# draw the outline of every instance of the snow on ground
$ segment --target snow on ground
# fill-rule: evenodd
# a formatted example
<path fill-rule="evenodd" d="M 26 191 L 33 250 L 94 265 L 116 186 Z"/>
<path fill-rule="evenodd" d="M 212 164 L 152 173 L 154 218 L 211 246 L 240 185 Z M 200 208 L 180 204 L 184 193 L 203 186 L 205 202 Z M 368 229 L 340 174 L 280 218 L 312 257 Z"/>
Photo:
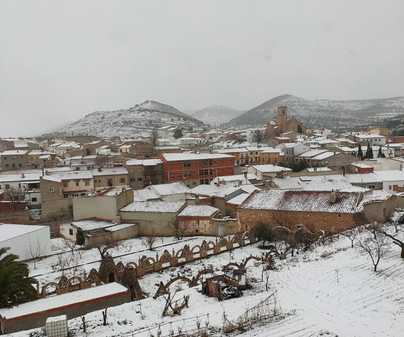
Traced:
<path fill-rule="evenodd" d="M 284 337 L 288 336 L 301 337 L 317 336 L 342 337 L 395 337 L 403 335 L 404 325 L 404 262 L 400 257 L 400 252 L 398 247 L 390 243 L 386 255 L 382 260 L 377 273 L 373 272 L 369 257 L 357 248 L 350 248 L 350 241 L 343 237 L 326 246 L 319 246 L 312 251 L 300 254 L 283 261 L 276 261 L 278 270 L 269 272 L 270 292 L 265 291 L 265 284 L 261 280 L 262 267 L 249 262 L 248 277 L 256 279 L 251 290 L 245 291 L 243 297 L 221 302 L 204 296 L 197 291 L 201 286 L 190 289 L 185 285 L 181 286 L 182 290 L 178 291 L 176 299 L 186 294 L 190 295 L 189 308 L 185 308 L 181 316 L 161 318 L 164 305 L 162 296 L 155 301 L 152 297 L 160 281 L 166 281 L 179 270 L 167 270 L 161 273 L 148 274 L 139 281 L 143 290 L 149 293 L 150 297 L 143 300 L 122 305 L 109 310 L 108 327 L 101 326 L 102 318 L 101 311 L 86 315 L 89 325 L 86 336 L 79 328 L 81 323 L 80 318 L 69 321 L 69 327 L 75 330 L 77 336 L 99 337 L 122 336 L 149 336 L 152 331 L 155 336 L 157 323 L 162 323 L 163 336 L 168 335 L 168 330 L 172 327 L 185 329 L 189 326 L 195 327 L 195 317 L 199 315 L 203 326 L 208 312 L 210 325 L 218 327 L 222 326 L 224 311 L 229 320 L 234 321 L 247 309 L 261 301 L 272 291 L 276 291 L 277 302 L 287 317 L 280 321 L 259 327 L 240 335 L 240 337 L 259 336 Z M 226 253 L 187 265 L 183 269 L 189 269 L 189 274 L 195 274 L 205 265 L 211 264 L 217 270 L 232 260 L 238 262 L 251 254 L 258 255 L 262 253 L 255 245 L 235 250 L 232 254 Z M 27 336 L 27 331 L 15 334 L 20 337 Z M 144 318 L 138 313 L 140 304 Z M 147 329 L 154 326 L 153 331 Z"/>

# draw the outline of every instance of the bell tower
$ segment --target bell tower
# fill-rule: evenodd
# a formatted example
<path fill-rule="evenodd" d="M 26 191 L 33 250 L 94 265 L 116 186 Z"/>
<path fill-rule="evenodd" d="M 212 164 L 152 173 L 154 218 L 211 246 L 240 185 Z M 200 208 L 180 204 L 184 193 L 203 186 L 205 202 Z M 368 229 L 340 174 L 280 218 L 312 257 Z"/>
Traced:
<path fill-rule="evenodd" d="M 287 118 L 288 120 L 287 111 L 287 106 L 278 106 L 277 109 L 277 116 L 276 118 L 277 124 L 281 133 L 287 131 L 286 129 L 287 127 Z"/>

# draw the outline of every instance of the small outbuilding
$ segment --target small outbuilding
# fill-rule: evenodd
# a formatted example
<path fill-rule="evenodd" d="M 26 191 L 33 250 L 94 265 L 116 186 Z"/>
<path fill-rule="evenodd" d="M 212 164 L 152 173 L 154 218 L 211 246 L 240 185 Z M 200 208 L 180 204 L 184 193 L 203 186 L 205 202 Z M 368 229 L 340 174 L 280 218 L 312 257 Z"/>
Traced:
<path fill-rule="evenodd" d="M 127 288 L 115 282 L 99 286 L 80 290 L 40 299 L 13 307 L 0 309 L 0 334 L 6 334 L 19 331 L 37 328 L 44 327 L 48 318 L 63 315 L 68 319 L 79 317 L 91 312 L 122 304 L 130 301 L 130 297 Z"/>
<path fill-rule="evenodd" d="M 50 228 L 47 226 L 30 225 L 10 224 L 0 224 L 0 248 L 11 248 L 8 252 L 19 256 L 19 260 L 27 260 L 40 257 L 49 254 L 51 245 L 50 236 Z"/>

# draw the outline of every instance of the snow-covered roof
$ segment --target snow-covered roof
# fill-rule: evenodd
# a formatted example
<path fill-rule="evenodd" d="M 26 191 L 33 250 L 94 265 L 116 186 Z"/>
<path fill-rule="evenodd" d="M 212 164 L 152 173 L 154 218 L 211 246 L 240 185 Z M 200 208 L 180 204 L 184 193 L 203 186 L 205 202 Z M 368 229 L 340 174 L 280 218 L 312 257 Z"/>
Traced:
<path fill-rule="evenodd" d="M 8 156 L 12 155 L 10 156 L 24 155 L 28 153 L 28 150 L 18 150 L 14 149 L 16 150 L 7 150 L 3 152 L 0 153 L 0 156 Z"/>
<path fill-rule="evenodd" d="M 187 217 L 210 217 L 214 215 L 215 213 L 219 211 L 217 208 L 207 205 L 190 205 L 186 207 L 179 213 L 178 217 L 179 216 Z"/>
<path fill-rule="evenodd" d="M 84 220 L 80 221 L 76 221 L 72 222 L 72 226 L 79 228 L 84 231 L 89 231 L 97 229 L 101 229 L 113 226 L 115 225 L 114 223 L 106 221 L 90 220 Z"/>
<path fill-rule="evenodd" d="M 91 171 L 92 175 L 95 176 L 102 176 L 121 175 L 127 175 L 128 173 L 126 167 L 115 167 L 113 168 L 109 168 L 95 169 Z"/>
<path fill-rule="evenodd" d="M 134 202 L 121 209 L 122 212 L 138 212 L 171 213 L 176 213 L 184 206 L 185 202 L 182 201 L 178 202 L 155 201 L 154 201 L 146 201 L 142 202 Z"/>
<path fill-rule="evenodd" d="M 201 160 L 207 160 L 212 159 L 210 160 L 221 159 L 229 159 L 234 158 L 233 156 L 225 154 L 213 153 L 163 153 L 162 156 L 166 161 L 180 161 Z"/>
<path fill-rule="evenodd" d="M 150 189 L 155 191 L 158 195 L 163 196 L 186 193 L 190 191 L 190 189 L 182 182 L 173 182 L 175 183 L 160 184 L 147 186 L 146 189 Z"/>
<path fill-rule="evenodd" d="M 312 168 L 307 168 L 307 171 L 310 172 L 326 172 L 333 171 L 330 168 L 326 167 L 316 167 Z"/>
<path fill-rule="evenodd" d="M 151 200 L 156 200 L 160 199 L 160 196 L 156 191 L 149 188 L 145 188 L 141 190 L 137 190 L 133 191 L 134 197 L 133 201 L 136 202 L 141 202 Z"/>
<path fill-rule="evenodd" d="M 256 175 L 254 174 L 248 173 L 247 176 L 247 182 L 244 174 L 235 175 L 225 176 L 218 176 L 213 179 L 211 183 L 211 184 L 215 184 L 221 182 L 227 183 L 236 182 L 243 182 L 248 184 L 250 183 L 249 180 L 256 180 L 258 179 Z"/>
<path fill-rule="evenodd" d="M 251 195 L 248 193 L 242 193 L 237 196 L 227 201 L 227 203 L 235 205 L 240 205 Z"/>
<path fill-rule="evenodd" d="M 203 184 L 195 187 L 191 190 L 191 193 L 194 194 L 203 196 L 218 197 L 222 197 L 222 198 L 233 193 L 239 189 L 239 187 L 235 187 L 231 185 L 207 185 Z"/>
<path fill-rule="evenodd" d="M 392 181 L 404 181 L 404 171 L 396 170 L 386 170 L 384 171 L 379 171 L 375 172 L 376 176 L 378 176 L 381 180 L 385 182 Z"/>
<path fill-rule="evenodd" d="M 241 206 L 242 208 L 253 209 L 290 211 L 313 212 L 351 213 L 357 213 L 361 211 L 363 203 L 380 198 L 386 199 L 386 195 L 380 196 L 369 191 L 369 196 L 362 192 L 338 192 L 336 201 L 332 202 L 330 197 L 333 192 L 311 191 L 295 191 L 273 190 L 256 192 Z"/>
<path fill-rule="evenodd" d="M 246 153 L 249 151 L 245 148 L 227 148 L 223 149 L 219 149 L 214 152 L 226 154 L 227 153 Z"/>
<path fill-rule="evenodd" d="M 299 155 L 299 157 L 304 158 L 311 158 L 319 155 L 326 152 L 330 152 L 324 149 L 314 149 L 305 152 Z"/>
<path fill-rule="evenodd" d="M 0 242 L 6 241 L 19 236 L 40 230 L 41 230 L 47 227 L 45 226 L 31 225 L 9 224 L 0 224 Z"/>
<path fill-rule="evenodd" d="M 34 183 L 38 183 L 40 179 L 41 174 L 37 173 L 29 173 L 25 174 L 20 174 L 4 175 L 0 175 L 0 184 L 2 183 L 15 182 Z"/>
<path fill-rule="evenodd" d="M 254 169 L 262 173 L 273 173 L 284 172 L 293 171 L 289 168 L 270 164 L 267 164 L 263 165 L 256 165 L 252 166 Z"/>
<path fill-rule="evenodd" d="M 10 308 L 6 308 L 0 309 L 0 316 L 7 319 L 11 319 L 32 314 L 48 311 L 66 306 L 83 303 L 108 296 L 122 294 L 127 292 L 127 288 L 120 284 L 115 282 L 98 286 L 75 291 L 59 295 L 47 297 Z"/>
<path fill-rule="evenodd" d="M 93 177 L 92 173 L 89 171 L 73 171 L 69 172 L 57 173 L 49 175 L 43 175 L 42 179 L 51 181 L 60 182 L 61 182 L 65 180 L 86 179 L 92 179 Z"/>
<path fill-rule="evenodd" d="M 105 228 L 105 231 L 111 232 L 115 232 L 121 230 L 132 227 L 137 226 L 136 224 L 118 224 L 110 227 Z"/>
<path fill-rule="evenodd" d="M 335 153 L 328 151 L 326 152 L 324 152 L 314 156 L 315 157 L 311 157 L 311 160 L 322 160 L 327 159 L 335 155 Z"/>
<path fill-rule="evenodd" d="M 155 166 L 160 164 L 163 162 L 159 159 L 131 159 L 126 162 L 126 165 L 130 166 L 132 165 L 151 166 Z"/>

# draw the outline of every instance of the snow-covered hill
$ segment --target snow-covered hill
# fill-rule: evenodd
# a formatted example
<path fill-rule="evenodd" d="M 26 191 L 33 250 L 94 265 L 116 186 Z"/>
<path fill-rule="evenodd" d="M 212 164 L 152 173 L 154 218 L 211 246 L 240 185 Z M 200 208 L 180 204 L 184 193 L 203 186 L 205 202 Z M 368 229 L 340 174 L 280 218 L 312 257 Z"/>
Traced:
<path fill-rule="evenodd" d="M 209 106 L 200 110 L 189 113 L 194 117 L 202 121 L 207 124 L 214 126 L 220 125 L 226 123 L 242 114 L 243 112 L 226 106 L 218 105 Z"/>
<path fill-rule="evenodd" d="M 128 109 L 123 109 L 111 111 L 99 111 L 91 113 L 81 119 L 55 131 L 54 133 L 68 136 L 73 135 L 89 135 L 102 137 L 123 136 L 133 136 L 150 134 L 153 129 L 171 125 L 187 129 L 199 127 L 203 127 L 204 123 L 193 117 L 185 114 L 172 106 L 151 100 L 147 100 Z"/>
<path fill-rule="evenodd" d="M 356 100 L 330 100 L 326 99 L 310 100 L 291 95 L 282 95 L 271 99 L 235 118 L 228 123 L 229 126 L 242 126 L 261 125 L 273 118 L 276 107 L 280 105 L 286 105 L 291 115 L 298 117 L 309 126 L 314 127 L 324 127 L 335 128 L 339 126 L 344 127 L 350 126 L 351 127 L 369 124 L 378 120 L 402 114 L 404 114 L 404 97 L 399 97 L 380 99 Z"/>

